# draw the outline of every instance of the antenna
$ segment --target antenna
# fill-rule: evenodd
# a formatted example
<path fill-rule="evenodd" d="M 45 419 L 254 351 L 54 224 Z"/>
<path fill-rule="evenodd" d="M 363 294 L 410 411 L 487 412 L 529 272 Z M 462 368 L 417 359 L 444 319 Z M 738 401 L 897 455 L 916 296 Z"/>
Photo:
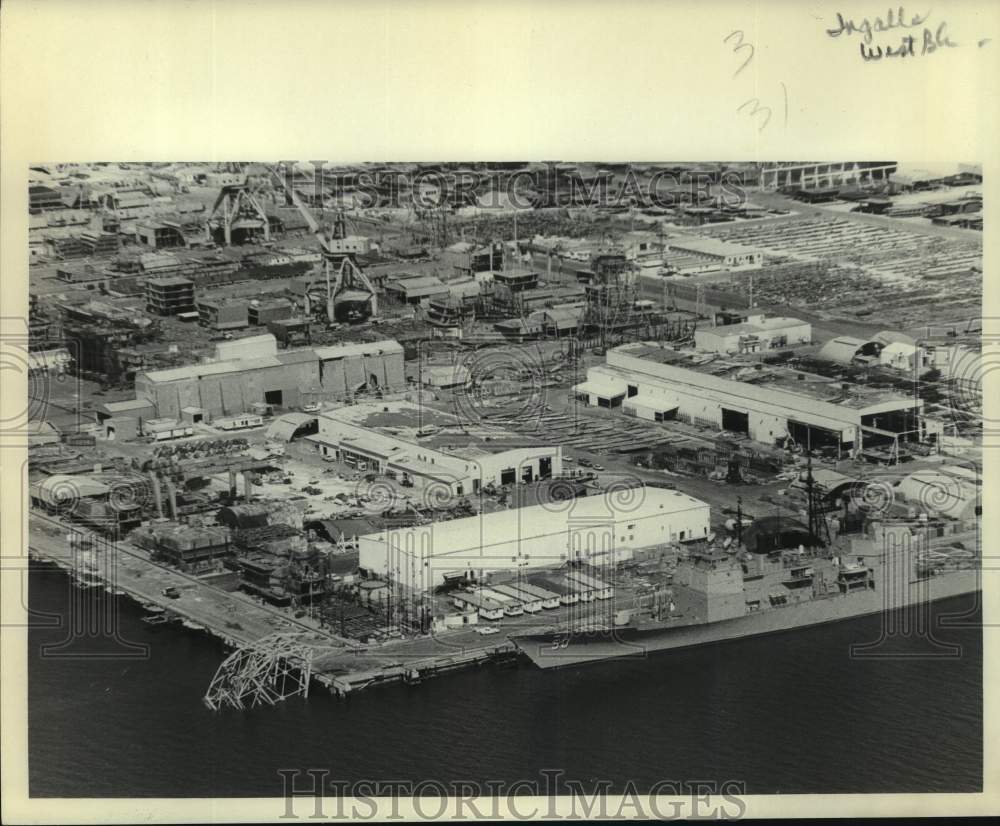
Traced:
<path fill-rule="evenodd" d="M 814 479 L 812 471 L 812 455 L 811 450 L 807 453 L 807 477 L 806 481 L 808 504 L 808 526 L 810 534 L 823 547 L 830 542 L 829 532 L 826 520 L 820 512 L 818 506 Z"/>

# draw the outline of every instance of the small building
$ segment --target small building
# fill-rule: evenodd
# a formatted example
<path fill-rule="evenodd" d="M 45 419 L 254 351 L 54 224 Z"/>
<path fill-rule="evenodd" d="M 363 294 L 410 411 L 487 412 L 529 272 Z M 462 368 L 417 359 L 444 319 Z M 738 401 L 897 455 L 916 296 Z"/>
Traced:
<path fill-rule="evenodd" d="M 677 253 L 699 259 L 711 264 L 732 269 L 758 268 L 764 259 L 762 253 L 757 249 L 712 238 L 675 238 L 667 241 L 668 256 Z"/>
<path fill-rule="evenodd" d="M 611 585 L 578 569 L 572 569 L 565 574 L 567 579 L 577 583 L 582 587 L 589 590 L 594 594 L 595 598 L 600 600 L 609 599 L 613 596 L 614 590 Z"/>
<path fill-rule="evenodd" d="M 539 273 L 531 270 L 524 270 L 513 269 L 509 270 L 504 270 L 493 273 L 493 284 L 505 287 L 512 293 L 516 293 L 537 288 L 539 280 Z"/>
<path fill-rule="evenodd" d="M 146 283 L 146 297 L 147 311 L 163 316 L 174 316 L 180 313 L 195 311 L 195 289 L 194 282 L 187 278 L 179 276 L 151 277 Z"/>
<path fill-rule="evenodd" d="M 104 422 L 110 419 L 131 419 L 135 421 L 137 432 L 141 433 L 144 421 L 156 417 L 154 405 L 145 399 L 135 399 L 116 402 L 107 402 L 98 406 L 96 410 L 96 419 L 99 426 L 103 427 Z"/>
<path fill-rule="evenodd" d="M 265 422 L 261 415 L 253 413 L 245 413 L 239 415 L 219 417 L 214 419 L 213 424 L 216 428 L 227 431 L 247 429 L 262 426 Z"/>
<path fill-rule="evenodd" d="M 280 347 L 285 348 L 308 345 L 311 341 L 311 324 L 308 318 L 297 316 L 293 317 L 272 320 L 267 323 L 267 329 L 274 337 Z"/>
<path fill-rule="evenodd" d="M 214 299 L 205 298 L 197 300 L 197 308 L 199 321 L 202 325 L 215 330 L 226 330 L 241 329 L 249 326 L 249 304 L 246 300 L 234 299 Z"/>
<path fill-rule="evenodd" d="M 616 408 L 621 406 L 629 391 L 629 387 L 626 382 L 610 376 L 595 374 L 582 383 L 575 385 L 572 389 L 575 399 L 591 406 L 610 408 Z"/>
<path fill-rule="evenodd" d="M 524 597 L 526 601 L 537 600 L 541 605 L 543 609 L 557 609 L 560 605 L 560 598 L 559 594 L 543 588 L 536 584 L 523 581 L 516 582 L 516 584 L 512 583 L 507 587 L 515 587 Z"/>
<path fill-rule="evenodd" d="M 137 418 L 122 416 L 105 418 L 102 423 L 103 427 L 103 434 L 104 438 L 110 441 L 132 441 L 139 437 L 140 433 L 140 424 Z"/>
<path fill-rule="evenodd" d="M 458 608 L 462 610 L 474 609 L 481 618 L 492 620 L 498 620 L 504 617 L 504 605 L 476 592 L 461 592 L 455 592 L 451 595 L 453 604 Z"/>
<path fill-rule="evenodd" d="M 761 352 L 810 343 L 812 334 L 811 324 L 802 320 L 788 317 L 766 317 L 762 315 L 750 315 L 744 323 L 695 329 L 695 345 L 697 349 L 722 354 L 743 354 Z"/>
<path fill-rule="evenodd" d="M 432 298 L 447 299 L 450 295 L 449 287 L 434 276 L 418 276 L 401 279 L 388 280 L 385 286 L 386 297 L 404 304 L 415 305 Z"/>
<path fill-rule="evenodd" d="M 287 297 L 261 300 L 254 299 L 250 301 L 248 309 L 248 319 L 250 325 L 259 326 L 266 325 L 273 321 L 291 318 L 295 315 L 294 305 Z"/>
<path fill-rule="evenodd" d="M 530 613 L 536 613 L 542 610 L 542 602 L 540 598 L 526 593 L 517 587 L 514 583 L 507 584 L 491 585 L 490 590 L 503 596 L 517 600 L 521 606 L 521 610 Z"/>
<path fill-rule="evenodd" d="M 181 421 L 192 425 L 202 423 L 208 423 L 210 419 L 210 414 L 204 408 L 193 406 L 188 406 L 181 409 Z"/>
<path fill-rule="evenodd" d="M 79 262 L 65 262 L 59 264 L 56 269 L 56 277 L 63 282 L 74 284 L 103 281 L 107 281 L 109 277 L 108 273 L 89 263 Z"/>
<path fill-rule="evenodd" d="M 160 418 L 147 420 L 143 427 L 144 433 L 155 441 L 162 441 L 185 437 L 193 435 L 193 430 L 192 426 L 174 419 Z"/>

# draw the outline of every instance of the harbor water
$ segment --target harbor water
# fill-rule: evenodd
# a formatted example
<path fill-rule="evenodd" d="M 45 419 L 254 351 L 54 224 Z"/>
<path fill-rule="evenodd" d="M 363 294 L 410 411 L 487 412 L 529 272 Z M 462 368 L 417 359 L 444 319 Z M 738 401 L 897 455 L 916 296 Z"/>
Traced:
<path fill-rule="evenodd" d="M 109 658 L 107 641 L 81 641 L 43 657 L 40 648 L 63 641 L 74 599 L 67 575 L 50 566 L 32 563 L 28 590 L 34 625 L 28 636 L 30 795 L 42 797 L 268 797 L 282 795 L 281 770 L 325 770 L 330 781 L 382 780 L 498 783 L 537 782 L 546 770 L 587 785 L 603 780 L 619 791 L 631 780 L 640 792 L 661 781 L 737 781 L 750 793 L 974 792 L 982 788 L 982 636 L 976 612 L 963 624 L 934 631 L 939 641 L 960 646 L 960 656 L 947 656 L 921 639 L 893 639 L 890 657 L 850 657 L 851 646 L 878 640 L 883 623 L 877 615 L 789 633 L 566 670 L 488 667 L 450 674 L 415 685 L 385 685 L 340 700 L 315 685 L 311 697 L 244 712 L 208 710 L 200 700 L 226 651 L 219 641 L 175 623 L 159 626 L 143 623 L 144 609 L 124 598 L 116 600 L 119 637 L 148 647 L 148 658 Z M 963 614 L 976 606 L 970 595 L 935 604 L 934 614 Z"/>

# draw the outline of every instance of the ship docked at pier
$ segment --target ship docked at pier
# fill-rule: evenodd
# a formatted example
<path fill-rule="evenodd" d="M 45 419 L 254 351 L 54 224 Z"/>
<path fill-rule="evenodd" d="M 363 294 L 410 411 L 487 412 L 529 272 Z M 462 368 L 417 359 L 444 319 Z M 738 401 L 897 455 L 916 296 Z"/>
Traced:
<path fill-rule="evenodd" d="M 869 615 L 904 611 L 927 612 L 934 601 L 980 592 L 981 569 L 977 533 L 945 536 L 918 521 L 869 521 L 857 535 L 840 535 L 828 543 L 800 525 L 772 517 L 750 527 L 740 539 L 723 548 L 710 544 L 689 551 L 677 559 L 669 584 L 643 605 L 603 607 L 599 621 L 594 615 L 553 628 L 512 636 L 512 641 L 533 663 L 542 668 L 566 667 L 618 658 L 643 658 L 653 653 L 799 629 Z"/>

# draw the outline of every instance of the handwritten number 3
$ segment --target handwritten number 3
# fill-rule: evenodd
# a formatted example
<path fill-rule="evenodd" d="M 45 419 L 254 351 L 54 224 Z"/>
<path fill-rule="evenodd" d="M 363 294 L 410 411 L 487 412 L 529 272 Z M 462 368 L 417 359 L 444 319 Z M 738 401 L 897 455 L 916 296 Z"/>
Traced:
<path fill-rule="evenodd" d="M 744 36 L 742 30 L 735 30 L 722 41 L 725 43 L 735 36 L 738 36 L 739 41 L 733 49 L 733 53 L 737 53 L 742 49 L 750 49 L 750 54 L 736 71 L 733 76 L 734 78 L 740 74 L 753 59 L 755 52 L 754 45 L 744 42 Z"/>

